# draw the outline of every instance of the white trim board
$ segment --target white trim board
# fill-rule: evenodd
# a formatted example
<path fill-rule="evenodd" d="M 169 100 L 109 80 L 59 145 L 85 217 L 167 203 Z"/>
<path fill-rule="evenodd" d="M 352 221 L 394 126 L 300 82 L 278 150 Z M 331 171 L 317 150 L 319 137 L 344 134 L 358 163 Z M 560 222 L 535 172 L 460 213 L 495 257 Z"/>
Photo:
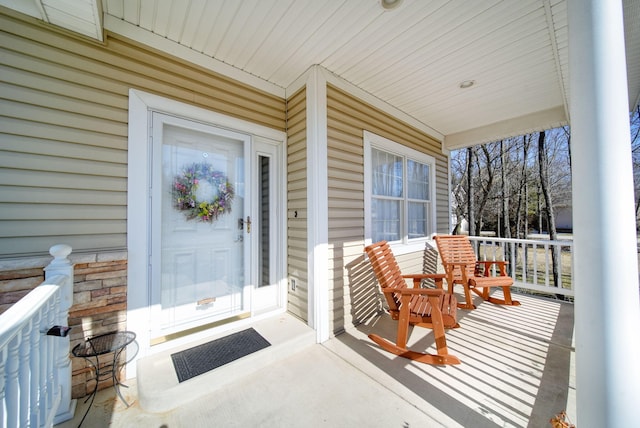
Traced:
<path fill-rule="evenodd" d="M 306 84 L 307 90 L 306 104 L 307 114 L 307 202 L 308 218 L 307 222 L 308 236 L 307 240 L 308 252 L 308 271 L 309 287 L 308 300 L 309 322 L 316 331 L 316 343 L 321 343 L 329 339 L 329 323 L 328 286 L 329 282 L 328 265 L 329 252 L 328 247 L 328 218 L 327 111 L 326 82 L 319 68 L 315 67 L 310 70 Z"/>
<path fill-rule="evenodd" d="M 443 145 L 443 149 L 450 151 L 506 138 L 558 127 L 566 125 L 568 121 L 563 105 L 550 109 L 530 114 L 525 116 L 508 119 L 492 124 L 445 136 Z"/>

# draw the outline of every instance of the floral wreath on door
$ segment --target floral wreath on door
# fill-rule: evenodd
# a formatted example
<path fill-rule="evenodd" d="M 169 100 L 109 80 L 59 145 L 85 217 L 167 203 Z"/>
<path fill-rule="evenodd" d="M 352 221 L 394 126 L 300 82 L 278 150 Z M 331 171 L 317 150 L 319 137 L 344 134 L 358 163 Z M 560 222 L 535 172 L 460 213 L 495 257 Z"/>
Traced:
<path fill-rule="evenodd" d="M 173 181 L 172 192 L 174 207 L 183 212 L 188 220 L 196 219 L 200 221 L 212 223 L 225 213 L 230 213 L 233 200 L 235 195 L 233 186 L 222 172 L 215 170 L 211 164 L 204 162 L 192 164 L 184 168 L 182 173 L 175 176 Z"/>

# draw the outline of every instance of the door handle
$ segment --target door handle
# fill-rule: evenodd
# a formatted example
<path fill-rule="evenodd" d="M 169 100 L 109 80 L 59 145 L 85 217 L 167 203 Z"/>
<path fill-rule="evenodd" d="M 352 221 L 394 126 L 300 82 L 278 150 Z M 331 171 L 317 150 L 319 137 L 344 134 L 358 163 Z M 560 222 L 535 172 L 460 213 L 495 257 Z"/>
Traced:
<path fill-rule="evenodd" d="M 247 216 L 246 220 L 242 219 L 243 218 L 238 219 L 238 228 L 239 230 L 243 230 L 244 228 L 244 226 L 246 223 L 247 233 L 251 233 L 251 220 L 250 216 Z"/>

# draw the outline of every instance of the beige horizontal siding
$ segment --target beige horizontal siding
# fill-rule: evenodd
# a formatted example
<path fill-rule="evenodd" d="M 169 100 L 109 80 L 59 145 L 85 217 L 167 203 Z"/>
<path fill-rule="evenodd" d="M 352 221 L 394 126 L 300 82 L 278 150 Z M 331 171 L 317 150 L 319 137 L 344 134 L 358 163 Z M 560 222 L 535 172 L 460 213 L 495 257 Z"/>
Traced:
<path fill-rule="evenodd" d="M 48 220 L 46 223 L 39 220 L 3 220 L 0 224 L 0 234 L 5 237 L 16 238 L 33 235 L 38 236 L 47 236 L 53 234 L 50 232 L 55 231 L 55 235 L 60 236 L 88 235 L 95 234 L 95 230 L 100 230 L 102 234 L 116 234 L 120 231 L 122 227 L 126 227 L 126 220 L 88 219 L 77 219 L 72 222 L 66 220 Z"/>
<path fill-rule="evenodd" d="M 2 238 L 2 246 L 11 250 L 10 255 L 17 255 L 26 254 L 30 255 L 36 253 L 30 250 L 42 246 L 46 247 L 47 253 L 51 246 L 63 243 L 70 245 L 74 248 L 92 248 L 98 245 L 105 250 L 100 251 L 119 250 L 126 247 L 126 236 L 120 233 L 114 234 L 109 234 L 95 233 L 84 235 L 71 235 L 55 234 L 43 236 L 23 236 L 16 238 L 6 237 Z"/>
<path fill-rule="evenodd" d="M 127 166 L 120 163 L 109 162 L 105 162 L 98 160 L 83 159 L 82 162 L 70 162 L 69 157 L 63 156 L 42 155 L 30 153 L 19 153 L 14 146 L 12 151 L 6 150 L 0 160 L 0 168 L 12 168 L 18 170 L 29 171 L 29 174 L 34 174 L 39 172 L 48 173 L 78 174 L 81 175 L 109 177 L 119 181 L 120 178 L 126 179 L 127 175 Z M 80 188 L 83 183 L 78 183 Z"/>
<path fill-rule="evenodd" d="M 0 195 L 2 195 L 2 200 L 11 203 L 38 204 L 57 204 L 70 205 L 69 210 L 74 212 L 78 205 L 92 205 L 113 206 L 122 208 L 124 206 L 126 212 L 126 193 L 119 191 L 107 191 L 81 190 L 75 189 L 72 193 L 68 189 L 58 188 L 47 188 L 41 187 L 26 189 L 22 186 L 6 186 L 0 185 Z M 32 209 L 39 209 L 39 205 L 34 205 Z M 38 218 L 42 219 L 42 213 L 40 213 Z M 73 213 L 69 216 L 73 219 Z"/>
<path fill-rule="evenodd" d="M 363 256 L 364 236 L 364 152 L 363 131 L 367 130 L 434 157 L 436 161 L 435 173 L 436 179 L 437 228 L 439 232 L 446 231 L 448 222 L 447 157 L 443 155 L 438 141 L 418 130 L 330 85 L 327 89 L 328 105 L 328 124 L 329 240 L 332 256 L 329 262 L 331 283 L 332 331 L 337 332 L 343 329 L 346 323 L 356 323 L 371 315 L 371 311 L 381 308 L 376 296 L 375 281 Z M 401 257 L 402 265 L 409 268 L 419 268 L 422 272 L 422 252 Z"/>
<path fill-rule="evenodd" d="M 128 119 L 128 90 L 135 88 L 284 131 L 285 127 L 285 100 L 211 72 L 203 68 L 152 50 L 116 35 L 108 34 L 104 45 L 51 30 L 47 26 L 0 13 L 0 208 L 0 257 L 45 253 L 51 245 L 62 242 L 72 245 L 74 252 L 107 249 L 125 249 L 126 231 Z"/>
<path fill-rule="evenodd" d="M 54 188 L 65 189 L 70 192 L 77 190 L 89 190 L 120 191 L 125 192 L 127 185 L 125 178 L 100 176 L 59 172 L 52 172 L 33 170 L 21 170 L 17 169 L 3 168 L 0 177 L 0 185 L 21 187 L 24 192 L 29 193 L 35 188 L 56 189 Z M 78 197 L 76 203 L 84 203 L 89 202 Z M 98 192 L 95 197 L 100 195 Z"/>
<path fill-rule="evenodd" d="M 83 130 L 75 128 L 69 128 L 63 127 L 53 124 L 49 124 L 32 120 L 22 120 L 9 117 L 4 117 L 0 116 L 0 128 L 2 132 L 0 135 L 9 135 L 11 139 L 32 138 L 37 139 L 48 140 L 50 144 L 57 144 L 58 142 L 69 143 L 74 143 L 82 145 L 120 149 L 124 151 L 126 157 L 127 140 L 126 136 L 115 136 L 101 133 L 97 130 Z M 9 150 L 17 145 L 17 143 L 11 146 L 5 148 Z M 66 156 L 73 157 L 75 153 L 71 152 Z"/>
<path fill-rule="evenodd" d="M 60 203 L 50 203 L 49 201 L 47 208 L 49 219 L 62 221 L 69 220 L 97 219 L 102 220 L 118 220 L 126 217 L 126 207 L 113 205 L 81 205 L 71 206 Z M 17 218 L 24 220 L 34 220 L 39 221 L 41 215 L 39 211 L 38 205 L 13 202 L 8 203 L 0 203 L 0 220 L 11 220 Z"/>
<path fill-rule="evenodd" d="M 55 124 L 63 124 L 67 122 L 73 122 L 69 127 L 82 128 L 86 125 L 86 121 L 91 120 L 90 125 L 97 126 L 93 120 L 98 116 L 102 121 L 99 125 L 102 132 L 108 132 L 111 126 L 115 135 L 122 131 L 120 123 L 127 121 L 128 117 L 127 111 L 120 108 L 103 105 L 98 105 L 93 102 L 43 91 L 49 89 L 43 86 L 34 89 L 23 86 L 18 86 L 11 83 L 0 83 L 0 92 L 5 101 L 0 108 L 2 113 L 5 109 L 12 109 L 12 117 L 20 118 L 24 116 L 28 119 L 34 114 L 34 108 L 47 112 L 46 119 Z"/>
<path fill-rule="evenodd" d="M 8 153 L 12 152 L 55 157 L 62 157 L 74 159 L 99 159 L 103 162 L 107 162 L 119 165 L 127 164 L 127 154 L 125 150 L 91 146 L 84 144 L 71 143 L 62 141 L 48 140 L 41 138 L 27 137 L 19 135 L 0 134 L 0 149 Z"/>
<path fill-rule="evenodd" d="M 0 72 L 3 76 L 3 81 L 17 87 L 38 89 L 49 93 L 66 97 L 72 94 L 82 100 L 90 99 L 95 96 L 96 91 L 100 92 L 100 100 L 102 105 L 111 107 L 121 113 L 128 105 L 128 97 L 108 90 L 103 90 L 99 87 L 82 86 L 87 83 L 81 80 L 84 75 L 79 72 L 73 77 L 78 77 L 78 80 L 68 81 L 61 80 L 62 76 L 68 78 L 64 70 L 57 70 L 53 67 L 48 67 L 44 69 L 38 68 L 33 72 L 35 65 L 41 66 L 46 64 L 10 51 L 12 67 L 1 65 Z M 121 88 L 115 89 L 126 89 L 123 84 Z"/>
<path fill-rule="evenodd" d="M 306 168 L 307 164 L 306 145 L 306 90 L 303 88 L 287 100 L 287 202 L 288 219 L 287 224 L 287 272 L 289 278 L 295 278 L 297 282 L 296 290 L 288 290 L 288 311 L 306 321 L 308 320 L 308 281 L 307 218 L 307 179 Z"/>

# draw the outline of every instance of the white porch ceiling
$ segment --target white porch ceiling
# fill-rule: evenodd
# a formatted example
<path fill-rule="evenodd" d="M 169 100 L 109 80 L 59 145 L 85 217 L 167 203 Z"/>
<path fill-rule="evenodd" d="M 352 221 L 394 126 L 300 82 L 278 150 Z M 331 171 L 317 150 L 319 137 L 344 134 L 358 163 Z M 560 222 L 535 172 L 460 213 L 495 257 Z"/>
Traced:
<path fill-rule="evenodd" d="M 319 65 L 363 91 L 403 112 L 445 136 L 447 147 L 452 148 L 568 123 L 568 42 L 566 0 L 403 0 L 395 10 L 384 10 L 378 0 L 103 0 L 0 0 L 1 4 L 89 36 L 93 31 L 78 24 L 91 22 L 97 39 L 101 39 L 101 18 L 109 30 L 138 38 L 167 50 L 167 44 L 176 45 L 172 53 L 193 59 L 195 55 L 224 66 L 249 80 L 259 79 L 275 91 L 285 91 L 313 65 Z M 640 102 L 640 0 L 624 0 L 630 106 Z M 474 85 L 466 89 L 459 88 L 462 81 L 475 81 Z"/>

